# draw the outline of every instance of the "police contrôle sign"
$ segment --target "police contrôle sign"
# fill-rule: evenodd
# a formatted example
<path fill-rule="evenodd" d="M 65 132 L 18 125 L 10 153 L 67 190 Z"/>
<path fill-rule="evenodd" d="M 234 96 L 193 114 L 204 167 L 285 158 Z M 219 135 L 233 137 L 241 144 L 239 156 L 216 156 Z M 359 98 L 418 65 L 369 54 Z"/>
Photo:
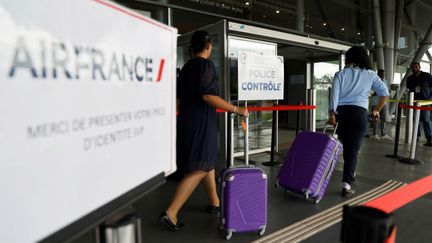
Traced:
<path fill-rule="evenodd" d="M 279 56 L 264 54 L 260 54 L 243 51 L 239 51 L 238 58 L 238 100 L 276 100 L 283 99 L 284 87 L 284 64 L 283 57 Z"/>

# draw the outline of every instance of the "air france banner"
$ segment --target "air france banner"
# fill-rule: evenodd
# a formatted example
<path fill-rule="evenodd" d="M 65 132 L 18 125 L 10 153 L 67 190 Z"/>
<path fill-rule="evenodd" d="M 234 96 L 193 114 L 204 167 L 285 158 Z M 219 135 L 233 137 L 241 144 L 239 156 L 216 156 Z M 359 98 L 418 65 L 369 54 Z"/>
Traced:
<path fill-rule="evenodd" d="M 175 169 L 175 79 L 177 30 L 106 0 L 40 0 L 36 1 L 18 0 L 0 0 L 0 183 L 1 187 L 0 226 L 0 242 L 33 242 L 41 240 L 147 181 L 160 173 L 171 174 Z"/>
<path fill-rule="evenodd" d="M 283 99 L 284 89 L 284 64 L 283 57 L 265 54 L 260 54 L 249 52 L 239 51 L 238 58 L 238 100 L 276 100 Z"/>

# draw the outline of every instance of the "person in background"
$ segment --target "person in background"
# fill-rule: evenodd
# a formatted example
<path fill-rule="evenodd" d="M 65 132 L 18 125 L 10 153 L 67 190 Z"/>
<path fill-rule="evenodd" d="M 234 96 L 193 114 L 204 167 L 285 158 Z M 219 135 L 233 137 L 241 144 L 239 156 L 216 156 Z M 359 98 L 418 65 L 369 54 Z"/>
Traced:
<path fill-rule="evenodd" d="M 372 138 L 379 140 L 393 140 L 390 136 L 386 134 L 386 124 L 384 120 L 385 114 L 385 106 L 387 105 L 384 105 L 380 112 L 380 115 L 381 119 L 379 119 L 375 122 L 371 123 L 373 124 L 372 129 Z M 378 97 L 374 91 L 373 94 L 370 98 L 370 100 L 372 109 L 373 111 L 378 103 Z M 377 74 L 384 83 L 388 90 L 388 84 L 386 80 L 385 79 L 385 72 L 383 69 L 379 69 L 377 73 Z M 379 136 L 377 132 L 378 126 L 380 129 L 380 134 Z"/>
<path fill-rule="evenodd" d="M 344 197 L 349 196 L 355 193 L 351 186 L 355 179 L 355 174 L 358 158 L 358 154 L 363 138 L 367 131 L 368 117 L 368 98 L 370 90 L 374 90 L 379 97 L 378 102 L 371 114 L 374 117 L 380 118 L 380 112 L 386 101 L 389 94 L 388 89 L 375 72 L 372 71 L 369 57 L 366 49 L 359 46 L 353 46 L 346 53 L 345 66 L 343 70 L 335 73 L 333 81 L 330 102 L 328 123 L 333 125 L 338 124 L 337 134 L 343 145 L 343 153 L 344 163 L 341 195 Z"/>
<path fill-rule="evenodd" d="M 407 88 L 411 91 L 409 92 L 414 92 L 414 100 L 432 100 L 432 78 L 431 74 L 424 72 L 420 71 L 420 64 L 417 62 L 412 62 L 411 65 L 411 70 L 414 73 L 407 78 Z M 422 122 L 425 135 L 427 141 L 424 146 L 432 147 L 432 125 L 430 111 L 422 110 L 420 112 L 420 119 Z"/>
<path fill-rule="evenodd" d="M 177 104 L 178 108 L 177 129 L 177 160 L 184 172 L 184 177 L 179 183 L 173 198 L 169 206 L 159 217 L 159 221 L 171 231 L 180 231 L 184 225 L 178 222 L 178 213 L 201 181 L 209 197 L 209 204 L 207 208 L 207 212 L 211 213 L 219 211 L 220 203 L 216 190 L 215 171 L 215 167 L 217 159 L 217 143 L 216 108 L 227 110 L 243 116 L 248 116 L 248 112 L 247 108 L 237 107 L 227 102 L 218 96 L 219 85 L 216 76 L 216 70 L 214 64 L 209 59 L 212 49 L 212 43 L 208 32 L 204 31 L 196 31 L 192 36 L 190 46 L 190 50 L 192 57 L 183 67 L 179 75 L 177 87 Z"/>

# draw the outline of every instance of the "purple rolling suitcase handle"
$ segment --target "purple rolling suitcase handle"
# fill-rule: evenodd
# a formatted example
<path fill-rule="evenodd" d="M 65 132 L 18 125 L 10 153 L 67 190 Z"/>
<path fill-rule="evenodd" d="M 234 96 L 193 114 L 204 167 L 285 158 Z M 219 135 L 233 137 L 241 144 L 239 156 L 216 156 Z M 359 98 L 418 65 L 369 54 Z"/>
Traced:
<path fill-rule="evenodd" d="M 245 131 L 244 140 L 244 150 L 245 148 L 244 155 L 245 165 L 241 165 L 237 166 L 234 165 L 234 118 L 236 114 L 230 112 L 231 134 L 231 150 L 229 162 L 229 168 L 233 169 L 238 168 L 249 168 L 254 171 L 257 168 L 254 166 L 249 164 L 249 141 L 248 143 L 249 137 L 249 128 L 248 117 L 245 117 L 245 122 L 244 133 Z M 224 201 L 224 193 L 222 193 L 224 189 L 224 181 L 223 181 L 227 174 L 229 170 L 224 170 L 218 180 L 221 184 L 221 200 Z M 221 230 L 225 229 L 225 221 L 223 213 L 224 211 L 224 203 L 221 204 L 220 216 L 221 222 L 219 228 Z M 225 238 L 228 240 L 232 237 L 233 230 L 227 229 L 227 234 Z M 266 226 L 262 226 L 258 231 L 259 235 L 263 235 L 265 232 Z M 232 180 L 234 176 L 230 176 L 226 179 L 229 181 Z M 266 176 L 263 172 L 263 177 L 267 178 Z"/>
<path fill-rule="evenodd" d="M 336 124 L 335 124 L 332 136 L 335 137 L 338 126 L 338 125 L 337 121 Z M 323 130 L 324 135 L 327 129 L 330 125 L 328 122 L 326 122 Z"/>

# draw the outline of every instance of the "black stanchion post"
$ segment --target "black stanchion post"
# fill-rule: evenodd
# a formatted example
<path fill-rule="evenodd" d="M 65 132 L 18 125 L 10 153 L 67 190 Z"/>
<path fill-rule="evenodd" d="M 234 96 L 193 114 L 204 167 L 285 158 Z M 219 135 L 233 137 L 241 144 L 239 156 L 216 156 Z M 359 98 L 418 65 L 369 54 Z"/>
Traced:
<path fill-rule="evenodd" d="M 300 109 L 297 110 L 296 126 L 296 135 L 299 133 L 300 129 Z M 302 102 L 298 102 L 298 105 L 302 105 Z"/>
<path fill-rule="evenodd" d="M 273 110 L 272 115 L 273 116 L 272 120 L 272 124 L 271 143 L 271 150 L 270 161 L 266 162 L 261 163 L 266 166 L 274 166 L 279 165 L 282 163 L 280 162 L 275 162 L 274 160 L 276 141 L 276 110 Z M 278 105 L 274 104 L 273 107 L 275 107 Z"/>
<path fill-rule="evenodd" d="M 299 129 L 300 123 L 300 110 L 297 110 L 296 126 L 296 136 L 299 132 L 300 128 Z"/>
<path fill-rule="evenodd" d="M 393 154 L 387 154 L 386 157 L 390 158 L 394 158 L 398 159 L 401 157 L 397 155 L 398 151 L 398 147 L 399 143 L 400 133 L 401 117 L 402 109 L 399 104 L 398 102 L 397 104 L 397 113 L 396 126 L 395 139 L 394 150 Z"/>
<path fill-rule="evenodd" d="M 273 113 L 272 126 L 271 144 L 271 149 L 270 162 L 273 162 L 274 164 L 274 159 L 276 143 L 276 119 L 277 115 L 276 114 L 276 110 L 275 110 L 271 113 Z"/>

